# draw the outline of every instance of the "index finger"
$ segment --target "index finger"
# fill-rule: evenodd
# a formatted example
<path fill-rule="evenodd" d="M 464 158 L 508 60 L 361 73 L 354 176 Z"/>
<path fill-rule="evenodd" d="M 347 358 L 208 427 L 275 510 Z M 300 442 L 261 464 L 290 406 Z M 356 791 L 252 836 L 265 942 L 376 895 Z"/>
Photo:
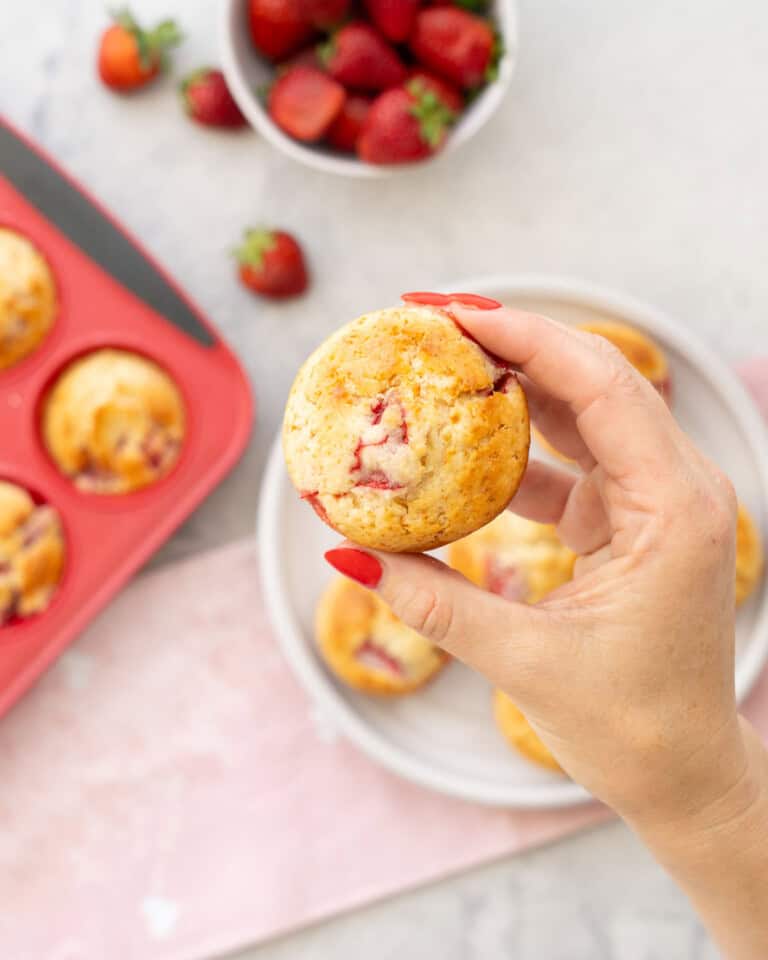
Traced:
<path fill-rule="evenodd" d="M 658 473 L 678 459 L 677 431 L 674 420 L 657 392 L 631 365 L 616 348 L 600 337 L 577 330 L 540 315 L 507 307 L 491 310 L 468 309 L 452 302 L 450 312 L 467 332 L 484 348 L 518 367 L 536 384 L 554 397 L 568 404 L 575 415 L 578 430 L 595 459 L 612 476 L 636 475 L 649 468 L 658 483 Z"/>

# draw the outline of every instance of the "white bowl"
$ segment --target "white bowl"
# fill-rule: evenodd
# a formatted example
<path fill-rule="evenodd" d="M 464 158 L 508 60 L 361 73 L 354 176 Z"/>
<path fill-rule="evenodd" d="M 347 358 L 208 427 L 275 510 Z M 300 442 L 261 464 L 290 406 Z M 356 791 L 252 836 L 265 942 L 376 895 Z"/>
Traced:
<path fill-rule="evenodd" d="M 256 92 L 271 80 L 274 74 L 274 66 L 258 56 L 251 41 L 247 16 L 248 0 L 223 0 L 220 4 L 219 39 L 221 66 L 230 90 L 246 119 L 272 145 L 295 160 L 322 171 L 345 176 L 376 178 L 404 172 L 422 164 L 407 164 L 384 166 L 365 163 L 352 156 L 344 156 L 320 145 L 305 145 L 289 137 L 272 121 Z M 518 21 L 516 0 L 493 0 L 491 10 L 496 26 L 503 38 L 505 53 L 500 62 L 498 76 L 467 109 L 450 133 L 442 150 L 429 162 L 451 153 L 467 141 L 484 125 L 499 106 L 510 84 L 517 57 Z"/>
<path fill-rule="evenodd" d="M 287 477 L 277 437 L 264 480 L 259 516 L 260 565 L 268 609 L 285 657 L 307 692 L 330 721 L 371 757 L 406 778 L 445 793 L 486 804 L 514 807 L 550 807 L 576 805 L 590 799 L 582 788 L 563 777 L 533 765 L 509 749 L 493 725 L 488 682 L 455 662 L 423 691 L 395 702 L 365 697 L 343 686 L 326 670 L 315 651 L 312 623 L 317 598 L 334 575 L 324 562 L 322 553 L 340 540 L 298 497 Z M 648 332 L 668 351 L 675 383 L 675 415 L 696 443 L 726 470 L 765 537 L 768 526 L 768 438 L 761 417 L 734 372 L 687 329 L 654 309 L 616 293 L 566 279 L 539 277 L 494 277 L 463 280 L 447 288 L 469 290 L 575 322 L 602 316 L 626 321 Z M 768 656 L 768 576 L 737 615 L 736 691 L 740 701 L 748 692 Z"/>

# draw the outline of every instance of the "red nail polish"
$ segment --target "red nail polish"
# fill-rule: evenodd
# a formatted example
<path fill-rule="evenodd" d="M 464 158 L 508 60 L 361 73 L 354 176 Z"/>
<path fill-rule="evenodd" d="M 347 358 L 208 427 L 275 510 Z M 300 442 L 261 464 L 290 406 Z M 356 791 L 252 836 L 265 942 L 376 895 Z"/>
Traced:
<path fill-rule="evenodd" d="M 449 295 L 431 292 L 419 291 L 417 292 L 411 292 L 403 294 L 401 298 L 404 302 L 409 303 L 437 306 L 446 306 L 452 301 Z"/>
<path fill-rule="evenodd" d="M 474 294 L 462 293 L 454 293 L 449 295 L 449 300 L 453 302 L 457 302 L 464 306 L 471 307 L 482 310 L 489 310 L 501 308 L 502 304 L 494 299 Z"/>
<path fill-rule="evenodd" d="M 366 587 L 373 588 L 377 586 L 381 578 L 383 571 L 380 562 L 373 556 L 360 550 L 351 548 L 337 548 L 327 551 L 324 555 L 327 562 L 338 571 Z"/>

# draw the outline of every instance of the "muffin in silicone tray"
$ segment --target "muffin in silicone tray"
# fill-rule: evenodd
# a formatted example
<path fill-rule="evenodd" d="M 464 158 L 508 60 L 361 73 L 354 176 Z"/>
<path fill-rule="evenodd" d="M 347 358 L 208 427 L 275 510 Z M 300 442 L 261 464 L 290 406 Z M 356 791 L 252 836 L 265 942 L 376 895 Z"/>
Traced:
<path fill-rule="evenodd" d="M 11 234 L 32 279 L 22 280 L 36 296 L 13 300 L 16 315 L 22 302 L 36 319 L 39 338 L 22 359 L 0 365 L 0 491 L 0 714 L 7 710 L 230 470 L 247 444 L 252 420 L 251 392 L 240 363 L 200 312 L 126 233 L 46 157 L 0 120 L 0 250 Z M 4 344 L 10 301 L 4 291 L 19 286 L 19 267 L 11 281 L 0 282 L 0 343 Z"/>
<path fill-rule="evenodd" d="M 23 619 L 44 611 L 48 606 L 61 578 L 65 560 L 65 545 L 61 520 L 56 510 L 47 504 L 36 503 L 28 491 L 16 484 L 0 480 L 0 626 L 17 619 Z"/>
<path fill-rule="evenodd" d="M 155 482 L 164 476 L 177 461 L 185 433 L 185 409 L 178 387 L 156 363 L 134 353 L 122 350 L 100 349 L 77 359 L 58 376 L 46 397 L 43 405 L 42 430 L 46 448 L 59 468 L 80 490 L 102 494 L 130 492 Z"/>
<path fill-rule="evenodd" d="M 22 232 L 0 225 L 0 371 L 10 368 L 33 352 L 45 338 L 54 322 L 57 306 L 56 286 L 49 265 L 39 249 Z"/>

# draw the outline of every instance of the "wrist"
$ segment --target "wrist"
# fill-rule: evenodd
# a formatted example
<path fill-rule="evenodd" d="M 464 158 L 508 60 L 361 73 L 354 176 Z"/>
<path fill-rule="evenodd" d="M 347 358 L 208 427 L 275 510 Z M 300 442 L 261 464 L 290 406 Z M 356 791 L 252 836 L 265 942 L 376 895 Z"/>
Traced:
<path fill-rule="evenodd" d="M 669 808 L 658 810 L 650 810 L 623 817 L 670 870 L 692 868 L 720 850 L 727 851 L 746 837 L 764 836 L 768 842 L 768 753 L 750 724 L 740 716 L 736 725 L 736 737 L 725 736 L 709 756 L 707 770 L 687 785 Z"/>

